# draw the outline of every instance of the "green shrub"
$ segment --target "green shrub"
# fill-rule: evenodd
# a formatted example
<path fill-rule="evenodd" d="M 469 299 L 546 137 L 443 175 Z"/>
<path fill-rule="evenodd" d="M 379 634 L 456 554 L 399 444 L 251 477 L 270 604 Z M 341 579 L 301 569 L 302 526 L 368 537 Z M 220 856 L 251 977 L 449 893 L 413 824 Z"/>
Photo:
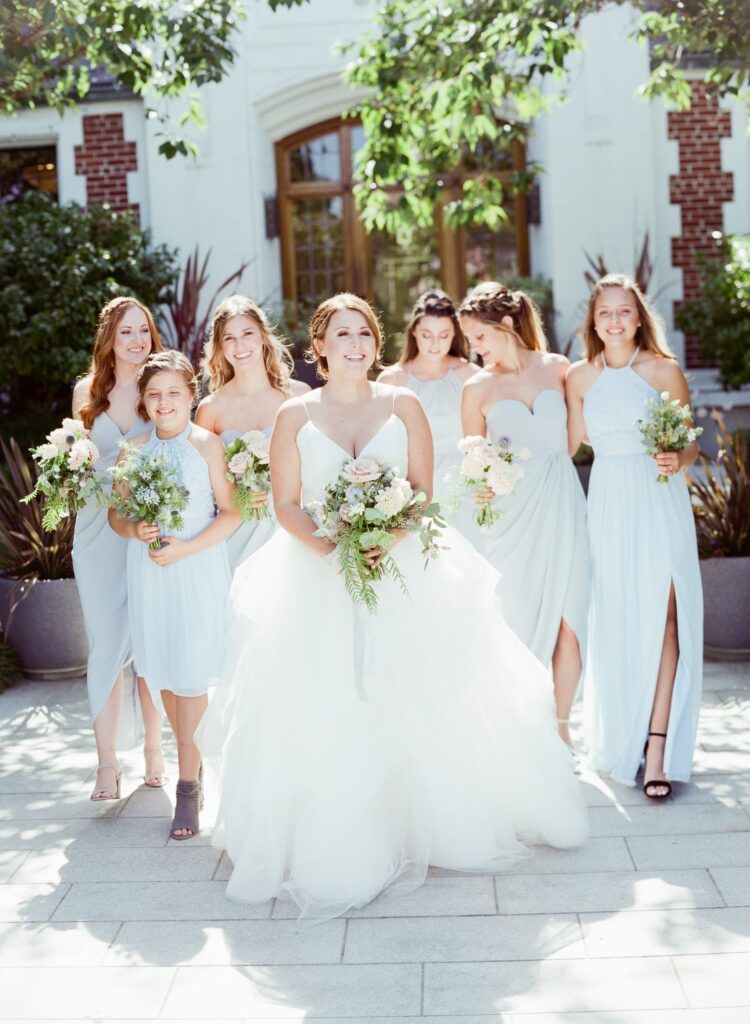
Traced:
<path fill-rule="evenodd" d="M 729 388 L 738 388 L 750 381 L 750 235 L 723 237 L 718 255 L 699 254 L 696 259 L 701 273 L 701 298 L 686 302 L 677 313 L 676 320 L 678 327 L 688 334 L 699 337 L 703 358 L 718 367 L 723 385 Z"/>
<path fill-rule="evenodd" d="M 103 205 L 85 210 L 73 203 L 61 207 L 42 192 L 28 192 L 17 202 L 0 207 L 0 423 L 3 433 L 16 435 L 24 445 L 37 442 L 69 408 L 72 382 L 88 367 L 99 309 L 117 294 L 131 293 L 152 308 L 166 299 L 177 273 L 176 255 L 164 246 L 151 247 L 149 233 L 140 230 L 132 212 L 115 212 Z"/>

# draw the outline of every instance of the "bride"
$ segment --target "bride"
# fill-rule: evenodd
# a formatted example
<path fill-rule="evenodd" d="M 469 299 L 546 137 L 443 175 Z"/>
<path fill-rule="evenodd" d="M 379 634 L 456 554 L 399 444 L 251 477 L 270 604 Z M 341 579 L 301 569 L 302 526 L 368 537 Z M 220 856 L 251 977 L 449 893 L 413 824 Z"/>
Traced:
<path fill-rule="evenodd" d="M 406 389 L 369 382 L 368 371 L 375 365 L 383 342 L 377 318 L 365 300 L 344 293 L 321 303 L 310 324 L 311 347 L 326 383 L 320 390 L 284 402 L 277 415 L 271 446 L 273 499 L 281 530 L 235 573 L 225 673 L 202 727 L 201 746 L 208 757 L 220 754 L 220 802 L 213 843 L 227 852 L 234 866 L 226 894 L 242 901 L 293 898 L 304 916 L 331 916 L 365 904 L 389 886 L 399 892 L 423 883 L 428 866 L 491 873 L 527 856 L 530 843 L 567 847 L 583 844 L 587 833 L 586 811 L 568 751 L 557 735 L 549 674 L 504 623 L 495 595 L 497 574 L 454 529 L 444 531 L 440 556 L 425 568 L 418 536 L 407 533 L 390 549 L 409 587 L 406 596 L 390 578 L 377 582 L 379 606 L 374 616 L 353 605 L 347 596 L 331 543 L 315 535 L 316 525 L 305 510 L 349 459 L 366 455 L 406 470 L 415 491 L 432 489 L 431 431 L 418 399 Z M 376 566 L 383 552 L 372 548 L 368 559 Z"/>

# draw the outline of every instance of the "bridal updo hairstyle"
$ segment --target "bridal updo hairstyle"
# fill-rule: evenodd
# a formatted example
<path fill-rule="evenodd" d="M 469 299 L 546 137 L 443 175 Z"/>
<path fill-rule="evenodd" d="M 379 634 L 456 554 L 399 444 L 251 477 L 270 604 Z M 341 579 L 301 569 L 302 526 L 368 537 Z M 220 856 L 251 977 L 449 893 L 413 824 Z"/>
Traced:
<path fill-rule="evenodd" d="M 421 319 L 426 316 L 449 319 L 453 325 L 454 333 L 448 355 L 455 356 L 468 361 L 470 357 L 469 346 L 462 331 L 455 304 L 447 293 L 439 289 L 434 289 L 419 296 L 413 308 L 410 319 L 405 330 L 405 344 L 399 362 L 403 367 L 418 356 L 418 346 L 415 332 Z"/>
<path fill-rule="evenodd" d="M 140 397 L 137 409 L 138 414 L 144 419 L 148 419 L 144 401 L 144 397 L 149 381 L 159 373 L 174 371 L 181 375 L 192 394 L 193 404 L 198 401 L 200 386 L 192 364 L 185 354 L 179 351 L 171 349 L 154 353 L 148 357 L 138 370 L 136 380 Z"/>
<path fill-rule="evenodd" d="M 150 310 L 137 299 L 130 296 L 119 296 L 109 301 L 102 309 L 99 315 L 91 362 L 87 375 L 89 380 L 88 399 L 80 410 L 79 415 L 86 429 L 91 429 L 95 419 L 110 407 L 109 394 L 116 382 L 114 344 L 118 326 L 128 310 L 135 307 L 142 311 L 147 321 L 151 337 L 151 353 L 162 352 L 163 345 Z"/>
<path fill-rule="evenodd" d="M 632 293 L 640 322 L 635 335 L 635 343 L 642 349 L 672 360 L 677 359 L 669 347 L 663 322 L 657 313 L 652 308 L 636 281 L 628 275 L 612 273 L 600 279 L 594 286 L 590 294 L 585 321 L 581 332 L 587 361 L 593 361 L 604 349 L 604 344 L 597 334 L 595 327 L 595 310 L 597 299 L 606 288 L 619 288 Z"/>
<path fill-rule="evenodd" d="M 473 318 L 479 321 L 512 333 L 523 347 L 532 351 L 548 351 L 548 346 L 542 324 L 540 312 L 535 302 L 522 291 L 513 291 L 501 284 L 494 282 L 483 282 L 470 291 L 459 308 L 459 315 Z M 512 327 L 502 322 L 505 317 L 512 319 Z"/>
<path fill-rule="evenodd" d="M 361 313 L 373 334 L 376 347 L 375 361 L 370 369 L 381 369 L 380 359 L 383 343 L 382 329 L 375 312 L 367 301 L 351 293 L 339 293 L 319 304 L 312 315 L 309 326 L 309 334 L 310 344 L 305 357 L 308 362 L 317 364 L 317 375 L 324 380 L 328 380 L 328 366 L 326 357 L 319 352 L 318 342 L 323 340 L 331 320 L 337 311 L 349 310 Z"/>
<path fill-rule="evenodd" d="M 267 376 L 272 387 L 290 395 L 290 379 L 293 366 L 293 360 L 284 340 L 272 327 L 263 309 L 252 300 L 244 296 L 237 294 L 224 299 L 216 308 L 212 318 L 201 367 L 208 379 L 208 389 L 211 394 L 235 377 L 234 369 L 224 355 L 222 342 L 227 322 L 235 316 L 246 316 L 258 327 L 263 343 L 263 358 Z"/>

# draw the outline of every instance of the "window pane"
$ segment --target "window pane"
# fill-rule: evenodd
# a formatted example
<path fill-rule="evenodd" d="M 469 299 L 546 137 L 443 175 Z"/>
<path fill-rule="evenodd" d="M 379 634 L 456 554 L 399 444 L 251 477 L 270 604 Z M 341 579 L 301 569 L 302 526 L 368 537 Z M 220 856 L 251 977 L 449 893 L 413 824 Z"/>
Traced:
<path fill-rule="evenodd" d="M 292 203 L 292 218 L 297 296 L 298 301 L 312 303 L 345 289 L 343 247 L 342 198 L 336 198 L 299 200 Z"/>
<path fill-rule="evenodd" d="M 471 287 L 484 280 L 495 280 L 502 283 L 505 279 L 518 276 L 519 270 L 516 232 L 512 216 L 511 221 L 500 230 L 494 232 L 484 227 L 477 227 L 466 229 L 466 273 L 467 287 Z"/>
<path fill-rule="evenodd" d="M 352 155 L 354 155 L 363 147 L 365 140 L 365 135 L 363 125 L 356 125 L 351 128 L 351 147 Z"/>
<path fill-rule="evenodd" d="M 397 360 L 403 345 L 403 332 L 413 305 L 420 294 L 428 289 L 440 287 L 441 277 L 437 233 L 431 229 L 418 229 L 409 245 L 405 247 L 389 236 L 381 232 L 374 232 L 371 236 L 373 271 L 373 287 L 375 306 L 381 312 L 387 341 L 386 350 L 386 362 Z"/>
<path fill-rule="evenodd" d="M 334 181 L 339 181 L 341 176 L 340 161 L 340 146 L 338 133 L 332 133 L 310 141 L 290 152 L 291 182 Z"/>
<path fill-rule="evenodd" d="M 5 201 L 17 198 L 25 191 L 34 190 L 41 190 L 49 193 L 53 198 L 57 199 L 58 193 L 56 161 L 56 149 L 53 145 L 44 147 L 15 148 L 0 150 L 0 198 Z"/>

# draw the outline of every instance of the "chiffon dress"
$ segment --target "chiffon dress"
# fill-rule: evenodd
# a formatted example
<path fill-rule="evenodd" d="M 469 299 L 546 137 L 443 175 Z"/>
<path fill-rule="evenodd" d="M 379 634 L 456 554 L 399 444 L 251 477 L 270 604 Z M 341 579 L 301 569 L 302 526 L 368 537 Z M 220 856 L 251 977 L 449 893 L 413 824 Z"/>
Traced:
<path fill-rule="evenodd" d="M 271 499 L 269 494 L 269 509 L 272 517 L 242 522 L 226 541 L 226 551 L 230 572 L 234 572 L 241 563 L 268 540 L 276 528 L 277 524 L 273 511 Z M 224 430 L 220 436 L 225 447 L 233 441 L 242 436 L 243 432 L 235 430 Z M 272 427 L 267 427 L 262 431 L 268 438 L 271 434 Z"/>
<path fill-rule="evenodd" d="M 179 696 L 202 696 L 220 674 L 225 617 L 230 578 L 224 542 L 219 543 L 190 555 L 167 567 L 161 567 L 150 559 L 148 545 L 137 539 L 128 540 L 127 578 L 129 599 L 128 606 L 136 665 L 146 679 L 157 706 L 161 706 L 160 691 L 167 690 Z M 155 429 L 142 449 L 142 453 L 166 457 L 167 463 L 177 469 L 180 480 L 189 492 L 181 530 L 171 532 L 174 537 L 187 540 L 202 532 L 215 517 L 215 501 L 206 461 L 189 441 L 191 427 L 189 423 L 180 434 L 170 439 L 158 439 Z"/>
<path fill-rule="evenodd" d="M 453 494 L 457 487 L 462 457 L 458 450 L 458 444 L 463 436 L 460 408 L 462 383 L 454 370 L 449 370 L 442 378 L 431 380 L 418 379 L 411 371 L 405 386 L 419 397 L 430 425 L 434 448 L 433 499 L 439 501 L 445 510 L 452 513 L 454 504 Z M 481 545 L 481 537 L 475 518 L 473 500 L 467 496 L 463 496 L 458 507 L 455 525 L 475 546 Z"/>
<path fill-rule="evenodd" d="M 664 638 L 670 586 L 676 594 L 679 653 L 666 740 L 664 771 L 668 779 L 686 782 L 690 776 L 700 704 L 702 680 L 702 595 L 694 521 L 685 477 L 682 471 L 659 484 L 656 463 L 645 451 L 636 421 L 648 418 L 647 400 L 658 394 L 631 365 L 636 354 L 623 368 L 609 368 L 602 352 L 603 369 L 584 398 L 584 416 L 587 432 L 595 453 L 588 494 L 588 522 L 592 569 L 589 657 L 583 695 L 589 766 L 631 786 L 635 780 L 648 732 Z"/>
<path fill-rule="evenodd" d="M 371 615 L 351 603 L 339 574 L 335 552 L 324 559 L 281 529 L 234 576 L 225 673 L 199 729 L 198 742 L 205 756 L 218 757 L 220 802 L 212 843 L 227 852 L 233 864 L 227 896 L 257 903 L 279 896 L 294 900 L 304 916 L 330 917 L 364 905 L 388 887 L 399 893 L 422 884 L 429 864 L 466 871 L 495 872 L 528 855 L 528 843 L 572 847 L 586 840 L 587 814 L 567 749 L 557 735 L 548 673 L 505 624 L 495 602 L 496 572 L 455 529 L 443 535 L 448 548 L 425 569 L 419 538 L 411 533 L 391 551 L 407 581 L 408 596 L 390 579 L 378 581 L 378 610 Z M 320 499 L 349 456 L 309 419 L 297 434 L 302 476 L 302 504 Z M 407 435 L 403 422 L 393 413 L 360 453 L 403 468 L 408 464 Z"/>
<path fill-rule="evenodd" d="M 589 595 L 589 565 L 585 497 L 575 468 L 568 453 L 566 403 L 561 391 L 548 387 L 537 394 L 532 409 L 518 399 L 503 399 L 494 403 L 487 415 L 488 434 L 495 444 L 504 439 L 515 452 L 526 447 L 531 456 L 521 463 L 524 473 L 511 496 L 501 499 L 502 516 L 484 534 L 483 552 L 500 574 L 500 590 L 506 622 L 545 666 L 550 664 L 562 621 L 566 621 L 578 639 L 581 655 L 585 657 Z"/>
<path fill-rule="evenodd" d="M 119 671 L 130 660 L 132 649 L 128 617 L 127 558 L 128 542 L 109 527 L 107 508 L 91 498 L 76 516 L 72 556 L 74 573 L 79 593 L 88 643 L 87 685 L 91 719 L 95 721 L 107 703 Z M 118 458 L 120 442 L 131 440 L 148 429 L 148 423 L 138 418 L 128 432 L 123 434 L 105 410 L 94 420 L 89 436 L 100 452 L 95 468 L 100 477 L 107 499 L 111 493 L 111 479 L 109 471 Z M 133 685 L 131 699 L 135 701 L 135 689 Z"/>

